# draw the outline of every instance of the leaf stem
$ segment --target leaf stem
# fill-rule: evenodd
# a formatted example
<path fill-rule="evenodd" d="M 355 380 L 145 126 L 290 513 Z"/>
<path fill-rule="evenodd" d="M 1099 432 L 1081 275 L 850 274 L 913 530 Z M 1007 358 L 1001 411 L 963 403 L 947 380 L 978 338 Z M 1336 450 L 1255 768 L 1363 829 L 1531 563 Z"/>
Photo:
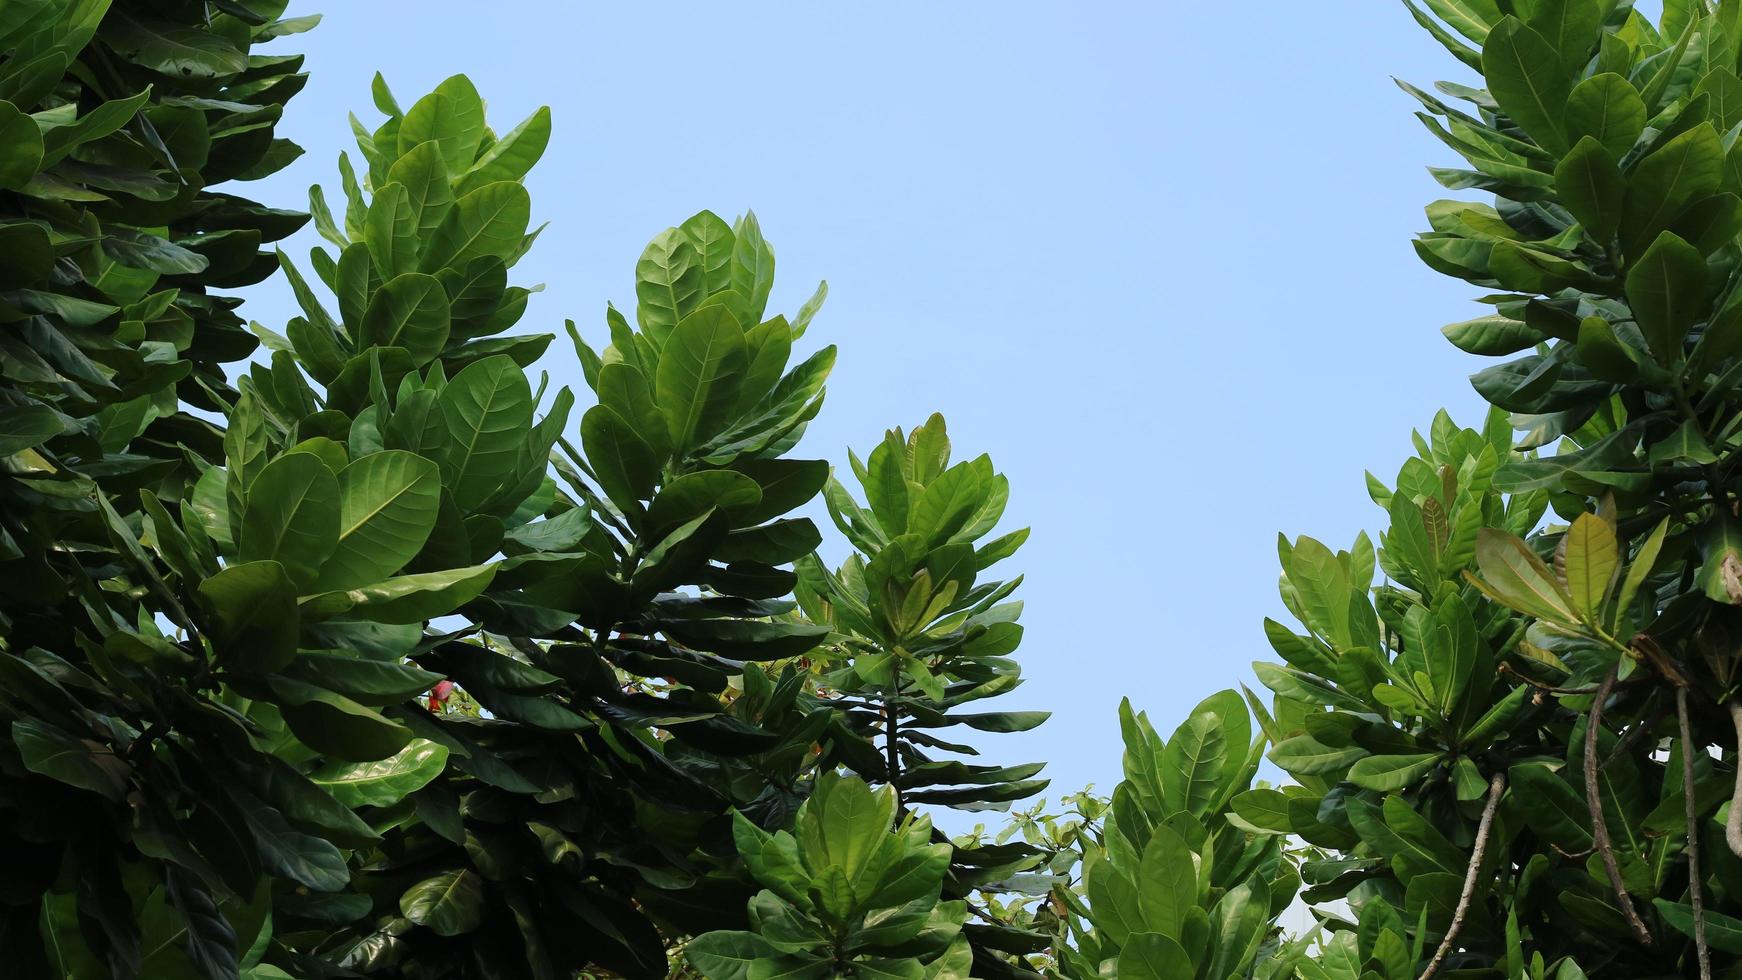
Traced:
<path fill-rule="evenodd" d="M 1491 833 L 1493 820 L 1500 800 L 1506 788 L 1506 774 L 1497 772 L 1490 780 L 1487 798 L 1479 822 L 1473 849 L 1453 918 L 1439 946 L 1418 980 L 1430 980 L 1437 975 L 1453 949 L 1465 923 L 1472 902 Z"/>

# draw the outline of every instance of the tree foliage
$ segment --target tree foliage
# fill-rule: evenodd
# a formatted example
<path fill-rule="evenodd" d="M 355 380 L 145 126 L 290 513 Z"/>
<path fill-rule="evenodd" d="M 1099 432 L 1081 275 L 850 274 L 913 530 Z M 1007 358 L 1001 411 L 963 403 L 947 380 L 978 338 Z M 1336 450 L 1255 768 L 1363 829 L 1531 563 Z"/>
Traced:
<path fill-rule="evenodd" d="M 539 233 L 524 180 L 549 143 L 548 109 L 498 134 L 464 75 L 403 107 L 380 77 L 333 196 L 313 188 L 308 208 L 324 241 L 303 264 L 266 249 L 307 219 L 210 188 L 274 172 L 301 151 L 273 134 L 301 63 L 254 47 L 313 25 L 271 0 L 143 5 L 120 0 L 34 0 L 0 9 L 0 447 L 0 679 L 1 941 L 21 977 L 531 977 L 691 975 L 1369 980 L 1717 976 L 1742 970 L 1742 807 L 1738 797 L 1742 541 L 1734 458 L 1742 433 L 1742 3 L 1670 2 L 1654 24 L 1622 0 L 1425 0 L 1409 12 L 1483 82 L 1406 89 L 1466 166 L 1432 171 L 1446 187 L 1494 197 L 1434 202 L 1416 249 L 1429 266 L 1485 289 L 1486 315 L 1444 329 L 1460 349 L 1505 360 L 1472 378 L 1492 409 L 1477 429 L 1437 416 L 1393 481 L 1367 477 L 1386 528 L 1340 551 L 1307 537 L 1279 541 L 1285 623 L 1264 624 L 1280 662 L 1254 665 L 1268 698 L 1226 690 L 1203 701 L 1167 739 L 1126 703 L 1123 782 L 1072 822 L 1022 815 L 1023 836 L 946 838 L 921 809 L 999 810 L 1041 792 L 1040 764 L 983 764 L 967 735 L 1033 729 L 1046 712 L 979 708 L 1020 685 L 1018 579 L 988 579 L 1028 532 L 997 533 L 1010 489 L 985 456 L 955 462 L 941 416 L 848 459 L 864 503 L 822 461 L 793 455 L 821 404 L 835 348 L 800 353 L 826 288 L 789 316 L 768 312 L 776 260 L 753 214 L 729 222 L 706 210 L 657 235 L 636 263 L 633 312 L 607 306 L 597 346 L 568 326 L 592 404 L 529 374 L 556 336 L 514 332 L 536 287 L 509 283 Z M 221 292 L 283 270 L 302 312 L 279 330 L 244 323 Z M 803 507 L 819 494 L 853 553 L 830 568 Z M 1278 918 L 1304 904 L 1318 925 L 1289 936 Z M 1266 758 L 1289 782 L 1260 781 Z"/>

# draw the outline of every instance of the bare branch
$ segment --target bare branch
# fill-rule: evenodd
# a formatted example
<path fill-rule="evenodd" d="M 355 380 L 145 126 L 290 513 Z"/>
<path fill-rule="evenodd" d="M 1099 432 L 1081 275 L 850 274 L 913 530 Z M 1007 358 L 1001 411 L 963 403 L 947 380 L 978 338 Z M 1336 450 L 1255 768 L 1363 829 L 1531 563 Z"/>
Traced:
<path fill-rule="evenodd" d="M 1420 975 L 1419 980 L 1429 980 L 1437 975 L 1447 958 L 1453 950 L 1466 920 L 1474 895 L 1492 828 L 1493 818 L 1506 787 L 1506 775 L 1498 772 L 1490 780 L 1488 795 L 1479 821 L 1472 853 L 1457 905 L 1452 920 L 1442 941 L 1426 968 Z"/>
<path fill-rule="evenodd" d="M 1649 949 L 1653 944 L 1651 934 L 1639 916 L 1622 880 L 1610 837 L 1604 812 L 1598 775 L 1597 749 L 1604 707 L 1617 681 L 1618 671 L 1617 667 L 1610 670 L 1596 693 L 1589 716 L 1584 749 L 1583 769 L 1587 804 L 1592 823 L 1593 846 L 1600 856 L 1619 908 L 1638 942 Z"/>
<path fill-rule="evenodd" d="M 1688 692 L 1685 686 L 1676 689 L 1676 703 L 1682 747 L 1682 773 L 1684 797 L 1684 812 L 1687 834 L 1687 854 L 1695 940 L 1700 980 L 1712 980 L 1710 953 L 1706 939 L 1703 875 L 1700 858 L 1700 836 L 1696 810 L 1693 757 L 1694 747 L 1688 709 Z"/>
<path fill-rule="evenodd" d="M 1726 827 L 1726 840 L 1731 851 L 1742 858 L 1742 702 L 1732 700 L 1727 705 L 1736 732 L 1738 747 L 1738 777 L 1732 799 L 1730 812 Z"/>

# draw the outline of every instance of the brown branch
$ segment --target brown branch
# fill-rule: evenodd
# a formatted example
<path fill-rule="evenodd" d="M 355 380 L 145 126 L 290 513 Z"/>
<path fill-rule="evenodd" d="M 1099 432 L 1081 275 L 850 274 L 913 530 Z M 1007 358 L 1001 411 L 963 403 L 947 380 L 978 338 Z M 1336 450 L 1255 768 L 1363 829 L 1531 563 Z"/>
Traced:
<path fill-rule="evenodd" d="M 1682 770 L 1684 797 L 1684 813 L 1688 838 L 1687 850 L 1694 932 L 1700 980 L 1712 980 L 1710 953 L 1706 939 L 1706 927 L 1704 911 L 1703 878 L 1700 859 L 1700 836 L 1696 810 L 1693 755 L 1694 747 L 1689 716 L 1687 688 L 1681 687 L 1676 690 L 1676 703 L 1682 746 Z"/>
<path fill-rule="evenodd" d="M 1649 948 L 1653 945 L 1650 933 L 1636 911 L 1621 876 L 1607 827 L 1598 778 L 1597 749 L 1604 707 L 1614 688 L 1618 675 L 1618 667 L 1609 671 L 1595 696 L 1588 720 L 1583 764 L 1586 800 L 1592 823 L 1593 846 L 1600 856 L 1620 910 L 1636 939 L 1643 946 Z"/>
<path fill-rule="evenodd" d="M 1479 821 L 1472 853 L 1454 915 L 1443 939 L 1426 968 L 1420 975 L 1419 980 L 1429 980 L 1436 976 L 1453 949 L 1467 917 L 1480 873 L 1498 804 L 1506 788 L 1506 775 L 1498 772 L 1490 780 L 1488 796 Z"/>
<path fill-rule="evenodd" d="M 1732 700 L 1727 705 L 1736 733 L 1738 745 L 1738 775 L 1726 827 L 1726 840 L 1731 851 L 1742 858 L 1742 702 Z"/>

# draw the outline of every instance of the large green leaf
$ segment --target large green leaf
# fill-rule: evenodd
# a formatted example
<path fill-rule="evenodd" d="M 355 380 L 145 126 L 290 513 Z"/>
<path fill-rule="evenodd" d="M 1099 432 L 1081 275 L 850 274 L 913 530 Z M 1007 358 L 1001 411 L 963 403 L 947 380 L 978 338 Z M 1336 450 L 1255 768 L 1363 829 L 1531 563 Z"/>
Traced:
<path fill-rule="evenodd" d="M 510 181 L 498 181 L 481 187 L 459 198 L 448 211 L 425 249 L 421 263 L 422 271 L 433 272 L 443 269 L 464 270 L 473 259 L 485 257 L 508 259 L 516 256 L 522 247 L 530 219 L 530 199 L 523 185 Z"/>
<path fill-rule="evenodd" d="M 410 108 L 398 129 L 397 156 L 403 156 L 421 144 L 432 141 L 437 143 L 449 177 L 458 177 L 471 167 L 486 132 L 483 102 L 471 81 L 465 75 L 455 75 L 445 80 Z"/>
<path fill-rule="evenodd" d="M 442 936 L 459 936 L 470 932 L 482 922 L 485 912 L 483 880 L 471 870 L 455 870 L 439 874 L 412 885 L 400 896 L 399 911 L 408 919 Z"/>
<path fill-rule="evenodd" d="M 437 400 L 449 432 L 449 449 L 440 461 L 443 484 L 462 511 L 470 511 L 486 501 L 515 471 L 532 422 L 531 390 L 520 366 L 504 354 L 474 361 L 448 382 Z"/>
<path fill-rule="evenodd" d="M 349 698 L 309 683 L 282 676 L 272 676 L 270 685 L 286 721 L 298 738 L 317 751 L 339 759 L 366 761 L 385 758 L 397 752 L 409 742 L 412 734 L 408 728 Z"/>
<path fill-rule="evenodd" d="M 247 56 L 219 32 L 188 27 L 116 8 L 103 21 L 102 32 L 105 38 L 124 59 L 170 77 L 208 79 L 240 73 L 248 67 Z"/>
<path fill-rule="evenodd" d="M 0 188 L 20 188 L 36 174 L 43 158 L 44 146 L 41 133 L 36 122 L 10 102 L 0 101 Z"/>
<path fill-rule="evenodd" d="M 427 239 L 438 229 L 456 197 L 442 155 L 441 143 L 431 140 L 413 147 L 402 155 L 388 170 L 388 186 L 396 184 L 405 187 L 407 204 L 416 221 L 417 234 L 420 240 Z"/>
<path fill-rule="evenodd" d="M 1639 161 L 1629 175 L 1620 229 L 1622 247 L 1629 256 L 1640 256 L 1692 203 L 1715 193 L 1722 184 L 1725 154 L 1721 138 L 1709 123 L 1702 123 L 1675 137 Z"/>
<path fill-rule="evenodd" d="M 1195 975 L 1195 969 L 1190 958 L 1175 939 L 1155 932 L 1137 932 L 1127 937 L 1118 956 L 1118 976 L 1123 980 L 1174 980 Z"/>
<path fill-rule="evenodd" d="M 1627 272 L 1626 294 L 1640 328 L 1657 362 L 1667 365 L 1681 361 L 1688 332 L 1709 310 L 1706 263 L 1698 250 L 1670 232 L 1664 232 Z"/>
<path fill-rule="evenodd" d="M 1491 528 L 1482 528 L 1478 535 L 1475 555 L 1482 582 L 1491 595 L 1518 611 L 1554 622 L 1570 624 L 1579 622 L 1569 598 L 1551 570 L 1520 539 Z"/>
<path fill-rule="evenodd" d="M 342 616 L 390 625 L 416 624 L 450 613 L 478 596 L 488 585 L 496 570 L 494 564 L 399 576 L 373 584 L 348 590 L 328 592 L 305 598 L 301 607 L 304 615 L 317 620 Z"/>
<path fill-rule="evenodd" d="M 551 113 L 548 105 L 538 109 L 524 121 L 489 145 L 459 180 L 457 190 L 461 195 L 491 182 L 521 180 L 542 155 L 549 141 L 551 130 Z"/>
<path fill-rule="evenodd" d="M 338 479 L 340 509 L 338 546 L 322 568 L 317 584 L 320 591 L 344 590 L 371 584 L 396 572 L 419 553 L 435 524 L 441 492 L 439 467 L 430 460 L 403 450 L 388 450 L 361 457 L 341 470 Z"/>
<path fill-rule="evenodd" d="M 663 346 L 678 323 L 696 309 L 706 295 L 703 289 L 704 274 L 689 237 L 674 227 L 654 237 L 636 264 L 637 319 L 658 346 Z"/>
<path fill-rule="evenodd" d="M 320 457 L 308 452 L 289 452 L 270 461 L 247 488 L 238 549 L 242 562 L 276 561 L 301 590 L 313 584 L 321 566 L 338 545 L 339 519 L 339 491 L 337 478 Z"/>
<path fill-rule="evenodd" d="M 1507 16 L 1495 25 L 1487 37 L 1482 54 L 1482 66 L 1489 90 L 1502 110 L 1542 147 L 1558 155 L 1566 152 L 1570 145 L 1563 115 L 1575 76 L 1553 45 L 1539 33 L 1514 17 Z"/>
<path fill-rule="evenodd" d="M 315 783 L 345 805 L 353 808 L 367 806 L 390 807 L 429 783 L 443 772 L 449 752 L 445 746 L 422 739 L 413 739 L 403 749 L 388 757 L 370 762 L 328 765 L 310 774 Z"/>
<path fill-rule="evenodd" d="M 378 190 L 369 208 L 365 224 L 367 247 L 378 277 L 389 280 L 413 272 L 418 266 L 420 217 L 405 185 L 390 183 Z M 380 346 L 396 346 L 383 342 Z"/>
<path fill-rule="evenodd" d="M 1618 543 L 1613 529 L 1608 522 L 1593 513 L 1579 515 L 1567 532 L 1564 560 L 1567 589 L 1575 608 L 1591 622 L 1601 624 L 1601 612 L 1616 578 L 1620 562 Z"/>
<path fill-rule="evenodd" d="M 232 565 L 198 584 L 198 592 L 213 614 L 210 630 L 219 660 L 245 673 L 262 674 L 285 667 L 297 655 L 299 614 L 296 603 L 297 589 L 281 562 L 267 560 Z"/>
<path fill-rule="evenodd" d="M 688 316 L 675 326 L 661 353 L 655 381 L 655 398 L 666 419 L 673 449 L 680 454 L 721 431 L 731 422 L 730 411 L 735 403 L 746 364 L 745 334 L 728 310 L 718 306 L 708 306 Z"/>
<path fill-rule="evenodd" d="M 1627 186 L 1613 155 L 1596 137 L 1586 135 L 1582 137 L 1556 168 L 1556 187 L 1562 203 L 1597 240 L 1607 243 L 1614 235 L 1619 223 Z"/>
<path fill-rule="evenodd" d="M 11 729 L 13 743 L 27 770 L 97 794 L 119 802 L 128 791 L 132 769 L 111 747 L 96 741 L 74 737 L 47 724 L 27 719 L 13 721 Z"/>
<path fill-rule="evenodd" d="M 688 963 L 709 980 L 749 980 L 752 967 L 775 956 L 775 950 L 759 937 L 751 932 L 713 931 L 696 937 L 684 945 L 684 956 Z"/>
<path fill-rule="evenodd" d="M 1586 137 L 1592 138 L 1618 160 L 1633 147 L 1643 131 L 1647 120 L 1646 107 L 1637 90 L 1626 78 L 1614 73 L 1602 73 L 1580 82 L 1569 94 L 1565 111 L 1567 138 L 1575 142 Z"/>
<path fill-rule="evenodd" d="M 426 364 L 440 354 L 448 341 L 451 324 L 450 304 L 445 290 L 435 277 L 419 273 L 408 272 L 391 279 L 376 292 L 369 302 L 362 326 L 362 344 L 384 347 L 400 347 L 407 350 L 417 365 Z"/>

